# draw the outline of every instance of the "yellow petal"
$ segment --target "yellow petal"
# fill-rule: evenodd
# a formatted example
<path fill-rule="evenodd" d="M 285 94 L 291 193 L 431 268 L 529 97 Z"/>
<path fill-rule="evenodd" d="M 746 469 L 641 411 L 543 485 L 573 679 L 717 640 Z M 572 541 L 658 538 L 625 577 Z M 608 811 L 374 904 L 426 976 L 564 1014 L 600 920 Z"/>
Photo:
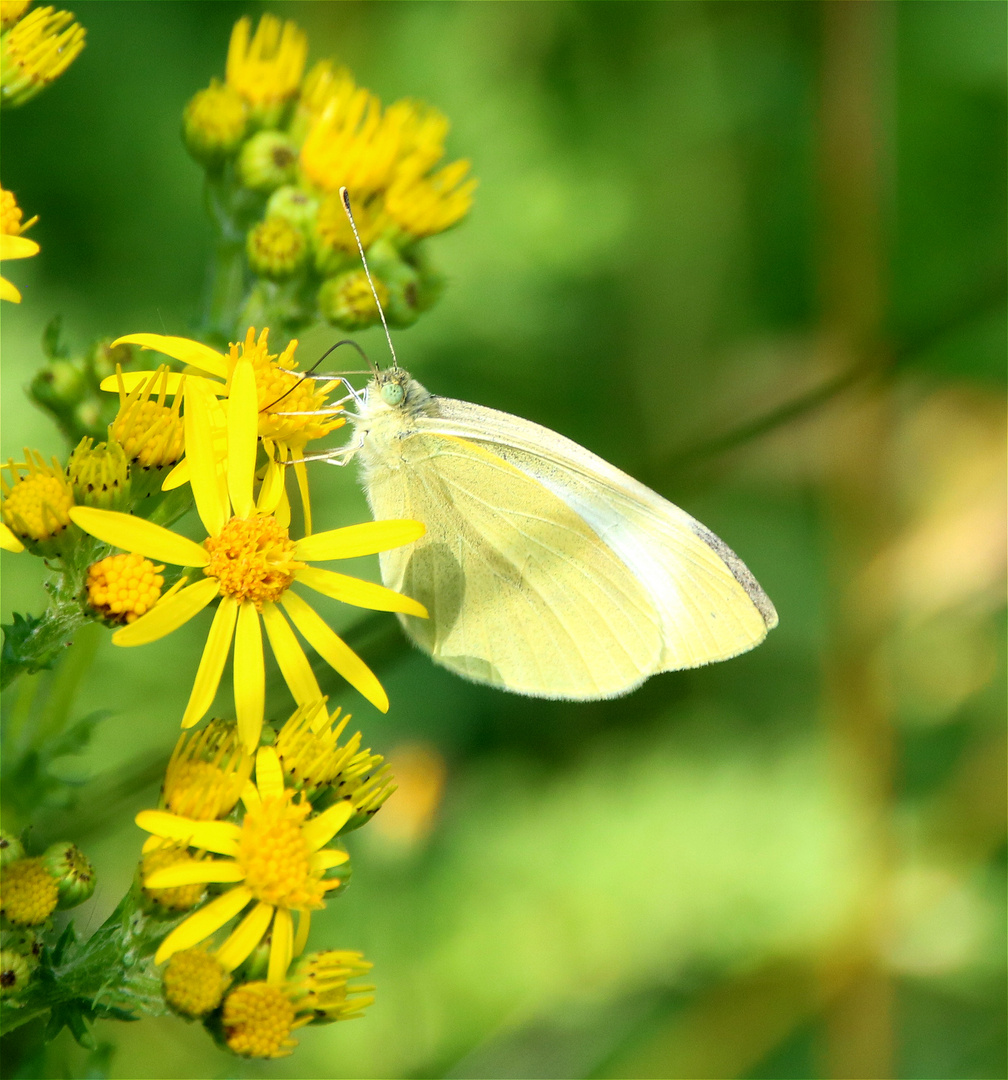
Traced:
<path fill-rule="evenodd" d="M 218 583 L 213 579 L 205 578 L 176 592 L 162 597 L 149 612 L 112 634 L 112 643 L 121 647 L 129 647 L 147 644 L 166 636 L 188 621 L 210 604 L 218 594 Z"/>
<path fill-rule="evenodd" d="M 232 596 L 225 596 L 221 601 L 213 620 L 190 697 L 182 721 L 182 728 L 191 727 L 203 717 L 213 702 L 229 652 L 239 606 Z"/>
<path fill-rule="evenodd" d="M 240 797 L 247 811 L 261 809 L 262 801 L 258 791 L 254 783 L 249 779 L 243 785 Z"/>
<path fill-rule="evenodd" d="M 297 628 L 305 638 L 326 661 L 380 711 L 387 712 L 389 703 L 384 690 L 376 677 L 362 660 L 334 633 L 305 601 L 290 589 L 282 597 L 281 602 Z"/>
<path fill-rule="evenodd" d="M 307 943 L 310 929 L 311 915 L 310 911 L 298 911 L 298 916 L 297 929 L 294 942 L 293 951 L 295 956 L 301 955 Z"/>
<path fill-rule="evenodd" d="M 258 614 L 252 601 L 243 601 L 239 607 L 235 637 L 234 670 L 234 698 L 239 738 L 248 753 L 252 753 L 258 744 L 264 716 L 265 679 L 262 634 Z"/>
<path fill-rule="evenodd" d="M 298 485 L 303 508 L 304 530 L 306 536 L 312 534 L 312 524 L 306 464 L 302 458 L 298 458 L 294 463 L 294 470 Z"/>
<path fill-rule="evenodd" d="M 348 604 L 380 611 L 402 612 L 423 618 L 428 618 L 428 611 L 423 605 L 409 597 L 377 584 L 317 567 L 306 566 L 296 572 L 296 580 L 320 593 Z"/>
<path fill-rule="evenodd" d="M 363 523 L 327 531 L 303 538 L 296 545 L 296 558 L 305 561 L 323 561 L 373 554 L 401 546 L 422 537 L 426 530 L 422 523 L 409 520 L 389 520 Z"/>
<path fill-rule="evenodd" d="M 256 786 L 262 799 L 276 798 L 282 795 L 284 787 L 283 771 L 277 754 L 273 747 L 264 746 L 259 749 L 256 756 Z"/>
<path fill-rule="evenodd" d="M 199 379 L 187 379 L 185 391 L 185 433 L 186 459 L 189 463 L 189 482 L 200 518 L 210 536 L 217 536 L 230 516 L 230 509 L 217 478 L 217 456 L 214 452 L 214 427 L 209 394 Z"/>
<path fill-rule="evenodd" d="M 311 667 L 297 639 L 283 615 L 274 603 L 264 603 L 261 614 L 272 650 L 282 674 L 298 706 L 317 700 L 323 696 Z"/>
<path fill-rule="evenodd" d="M 206 821 L 191 819 L 162 810 L 143 810 L 136 815 L 135 822 L 142 829 L 162 838 L 193 846 L 219 854 L 237 856 L 240 827 L 234 823 L 218 821 Z"/>
<path fill-rule="evenodd" d="M 0 237 L 0 260 L 20 259 L 36 255 L 40 251 L 40 247 L 35 241 L 23 236 L 2 233 Z"/>
<path fill-rule="evenodd" d="M 155 871 L 145 876 L 144 883 L 147 888 L 156 889 L 169 888 L 202 883 L 234 883 L 245 879 L 245 871 L 236 861 L 226 860 L 203 860 L 192 862 L 188 861 L 174 864 Z"/>
<path fill-rule="evenodd" d="M 141 386 L 145 386 L 156 373 L 155 371 L 140 371 L 122 372 L 121 376 L 124 390 L 127 394 Z M 159 392 L 162 385 L 161 379 L 165 380 L 165 392 L 167 396 L 173 396 L 178 393 L 181 383 L 185 376 L 176 372 L 168 372 L 163 374 L 156 385 Z M 119 388 L 119 374 L 105 377 L 100 384 L 100 389 L 104 391 L 117 392 Z M 221 386 L 222 392 L 225 387 Z"/>
<path fill-rule="evenodd" d="M 274 985 L 282 984 L 293 955 L 294 934 L 292 917 L 289 910 L 278 907 L 274 919 L 267 975 L 267 982 Z"/>
<path fill-rule="evenodd" d="M 277 507 L 283 494 L 284 480 L 284 469 L 271 458 L 267 463 L 266 472 L 261 485 L 256 505 L 256 509 L 260 514 L 267 515 L 273 514 Z"/>
<path fill-rule="evenodd" d="M 268 930 L 274 909 L 272 905 L 260 901 L 245 917 L 234 930 L 215 955 L 217 959 L 227 971 L 233 971 L 251 954 Z"/>
<path fill-rule="evenodd" d="M 234 367 L 227 407 L 227 475 L 228 489 L 234 514 L 246 519 L 253 510 L 253 481 L 258 440 L 258 401 L 255 377 L 251 361 L 243 357 Z"/>
<path fill-rule="evenodd" d="M 23 545 L 7 525 L 0 523 L 0 548 L 15 553 L 23 551 L 24 549 Z"/>
<path fill-rule="evenodd" d="M 70 508 L 69 516 L 82 530 L 111 545 L 140 554 L 155 561 L 190 567 L 202 567 L 208 564 L 209 556 L 202 546 L 187 538 L 135 515 L 90 507 L 79 506 Z"/>
<path fill-rule="evenodd" d="M 0 275 L 0 300 L 6 300 L 15 303 L 20 303 L 22 298 L 20 291 L 8 280 Z"/>
<path fill-rule="evenodd" d="M 160 964 L 177 952 L 195 945 L 209 937 L 243 909 L 252 898 L 252 893 L 247 887 L 238 885 L 229 890 L 194 913 L 167 936 L 155 954 L 155 963 Z"/>
<path fill-rule="evenodd" d="M 352 816 L 353 812 L 353 806 L 351 800 L 343 800 L 306 822 L 302 827 L 302 835 L 310 851 L 316 851 L 321 848 L 333 838 Z"/>
<path fill-rule="evenodd" d="M 112 347 L 122 343 L 139 345 L 143 348 L 153 350 L 226 380 L 228 373 L 228 362 L 222 354 L 199 342 L 181 337 L 146 333 L 140 333 L 122 336 L 112 343 Z"/>
<path fill-rule="evenodd" d="M 323 848 L 315 853 L 312 857 L 310 864 L 313 870 L 320 871 L 325 871 L 346 863 L 349 859 L 349 854 L 343 851 L 332 849 Z"/>
<path fill-rule="evenodd" d="M 168 474 L 162 483 L 161 491 L 169 491 L 189 483 L 189 465 L 187 459 L 183 458 Z"/>

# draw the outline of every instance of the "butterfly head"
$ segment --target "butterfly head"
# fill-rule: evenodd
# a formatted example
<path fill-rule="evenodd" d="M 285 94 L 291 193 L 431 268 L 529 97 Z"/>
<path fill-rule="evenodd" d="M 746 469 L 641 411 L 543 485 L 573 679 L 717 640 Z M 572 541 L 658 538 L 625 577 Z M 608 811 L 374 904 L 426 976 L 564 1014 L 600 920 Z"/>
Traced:
<path fill-rule="evenodd" d="M 391 368 L 376 375 L 368 385 L 367 402 L 368 409 L 372 414 L 382 412 L 398 412 L 413 413 L 421 409 L 430 398 L 430 394 L 402 368 Z"/>

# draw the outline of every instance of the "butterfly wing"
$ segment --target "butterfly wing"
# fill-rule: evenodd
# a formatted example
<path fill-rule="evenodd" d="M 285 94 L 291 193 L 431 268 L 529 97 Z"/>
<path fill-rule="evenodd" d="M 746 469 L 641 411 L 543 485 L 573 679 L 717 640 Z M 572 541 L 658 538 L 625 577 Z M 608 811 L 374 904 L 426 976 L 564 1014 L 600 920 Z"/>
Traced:
<path fill-rule="evenodd" d="M 417 644 L 445 666 L 466 677 L 534 696 L 590 700 L 627 692 L 656 670 L 662 651 L 660 617 L 641 583 L 578 514 L 532 477 L 491 451 L 467 439 L 418 431 L 399 440 L 402 467 L 376 469 L 367 480 L 368 495 L 376 518 L 413 518 L 427 524 L 427 534 L 409 548 L 382 553 L 381 564 L 384 583 L 417 599 L 429 609 L 429 621 L 404 616 L 403 625 Z"/>

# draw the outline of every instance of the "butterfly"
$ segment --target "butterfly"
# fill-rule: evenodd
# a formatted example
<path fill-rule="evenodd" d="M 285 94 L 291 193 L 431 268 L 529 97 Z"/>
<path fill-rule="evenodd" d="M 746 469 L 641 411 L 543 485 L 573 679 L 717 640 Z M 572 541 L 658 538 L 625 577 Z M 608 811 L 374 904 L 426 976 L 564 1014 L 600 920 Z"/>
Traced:
<path fill-rule="evenodd" d="M 429 620 L 400 614 L 407 635 L 439 664 L 469 679 L 530 696 L 584 700 L 623 695 L 657 672 L 694 667 L 731 657 L 757 646 L 778 621 L 772 602 L 737 555 L 707 528 L 664 498 L 574 442 L 531 421 L 478 405 L 433 395 L 403 369 L 395 366 L 372 377 L 351 420 L 357 437 L 346 455 L 355 456 L 375 519 L 412 518 L 426 525 L 426 534 L 410 546 L 382 553 L 380 561 L 384 585 L 413 597 L 428 608 Z"/>

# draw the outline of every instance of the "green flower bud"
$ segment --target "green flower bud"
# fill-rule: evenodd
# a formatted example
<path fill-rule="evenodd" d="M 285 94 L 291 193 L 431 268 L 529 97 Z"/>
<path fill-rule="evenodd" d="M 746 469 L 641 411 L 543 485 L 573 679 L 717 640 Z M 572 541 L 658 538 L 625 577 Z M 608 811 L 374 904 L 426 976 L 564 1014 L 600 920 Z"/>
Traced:
<path fill-rule="evenodd" d="M 297 148 L 286 135 L 277 131 L 260 131 L 249 139 L 242 147 L 237 160 L 236 168 L 239 181 L 243 187 L 261 193 L 269 193 L 286 184 L 290 184 L 295 179 L 298 156 Z"/>
<path fill-rule="evenodd" d="M 72 409 L 89 390 L 85 376 L 77 364 L 66 360 L 54 360 L 37 372 L 30 385 L 31 396 L 38 404 L 57 413 L 63 413 Z"/>
<path fill-rule="evenodd" d="M 124 450 L 116 441 L 112 440 L 92 446 L 92 439 L 85 436 L 71 454 L 67 470 L 68 476 L 74 495 L 76 504 L 107 509 L 120 509 L 125 505 L 130 489 L 130 469 Z"/>
<path fill-rule="evenodd" d="M 0 829 L 0 867 L 6 866 L 8 863 L 25 856 L 25 849 L 20 839 Z"/>
<path fill-rule="evenodd" d="M 32 971 L 37 967 L 41 959 L 42 951 L 42 944 L 37 934 L 29 929 L 23 928 L 21 929 L 5 929 L 0 932 L 0 949 L 18 954 L 23 957 Z"/>
<path fill-rule="evenodd" d="M 93 894 L 95 886 L 95 874 L 91 863 L 75 844 L 68 842 L 61 842 L 51 845 L 42 856 L 43 865 L 56 881 L 59 897 L 57 906 L 62 909 L 73 907 L 85 902 Z"/>
<path fill-rule="evenodd" d="M 287 220 L 277 217 L 267 219 L 252 228 L 247 235 L 246 250 L 250 267 L 257 276 L 276 281 L 284 280 L 295 274 L 306 262 L 308 247 L 304 234 Z"/>
<path fill-rule="evenodd" d="M 23 954 L 7 949 L 0 949 L 0 998 L 15 997 L 24 991 L 31 979 L 33 969 Z"/>
<path fill-rule="evenodd" d="M 323 282 L 318 294 L 318 305 L 320 313 L 329 322 L 350 331 L 358 331 L 381 321 L 365 272 L 360 269 L 346 272 Z M 376 291 L 383 308 L 387 307 L 389 290 L 381 279 L 372 275 Z"/>
<path fill-rule="evenodd" d="M 309 235 L 318 210 L 318 200 L 302 189 L 292 185 L 284 185 L 273 192 L 266 205 L 266 219 L 274 217 L 282 218 Z"/>
<path fill-rule="evenodd" d="M 430 307 L 436 299 L 441 289 L 441 280 L 430 272 L 405 260 L 392 243 L 384 239 L 379 239 L 369 248 L 368 257 L 372 271 L 378 273 L 388 288 L 388 302 L 383 304 L 389 325 L 401 328 L 408 326 L 415 322 L 421 312 Z"/>
<path fill-rule="evenodd" d="M 248 107 L 239 94 L 227 85 L 214 80 L 209 87 L 198 92 L 186 105 L 183 115 L 183 138 L 188 151 L 194 159 L 207 166 L 217 166 L 236 153 L 244 140 L 248 125 Z"/>

